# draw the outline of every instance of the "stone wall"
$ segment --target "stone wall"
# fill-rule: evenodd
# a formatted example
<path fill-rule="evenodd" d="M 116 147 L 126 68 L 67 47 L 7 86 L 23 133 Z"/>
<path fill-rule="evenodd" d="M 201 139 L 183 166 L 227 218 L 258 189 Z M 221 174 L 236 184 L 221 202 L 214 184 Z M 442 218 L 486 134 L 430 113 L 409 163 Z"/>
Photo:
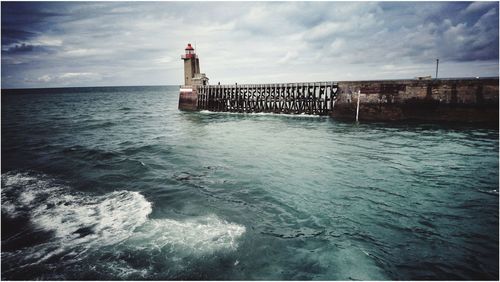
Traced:
<path fill-rule="evenodd" d="M 197 110 L 197 105 L 198 97 L 196 89 L 196 87 L 188 86 L 183 86 L 180 90 L 179 99 L 179 103 L 178 108 L 182 110 L 186 110 L 193 111 Z"/>
<path fill-rule="evenodd" d="M 335 118 L 355 120 L 358 91 L 360 91 L 360 99 L 359 120 L 386 121 L 401 121 L 405 120 L 430 121 L 477 122 L 499 123 L 499 81 L 497 77 L 492 79 L 456 79 L 434 80 L 402 80 L 380 81 L 347 81 L 339 82 L 339 92 L 334 110 L 330 115 Z"/>

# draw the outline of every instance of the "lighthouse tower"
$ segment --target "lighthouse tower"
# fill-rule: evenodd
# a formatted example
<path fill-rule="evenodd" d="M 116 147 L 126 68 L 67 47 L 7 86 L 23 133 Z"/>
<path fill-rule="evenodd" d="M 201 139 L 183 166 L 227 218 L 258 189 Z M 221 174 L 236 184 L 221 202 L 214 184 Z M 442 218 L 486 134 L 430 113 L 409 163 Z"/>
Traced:
<path fill-rule="evenodd" d="M 196 54 L 194 49 L 189 42 L 185 50 L 185 54 L 180 57 L 184 60 L 184 85 L 188 86 L 201 85 L 208 85 L 208 79 L 204 73 L 200 73 L 199 59 Z"/>

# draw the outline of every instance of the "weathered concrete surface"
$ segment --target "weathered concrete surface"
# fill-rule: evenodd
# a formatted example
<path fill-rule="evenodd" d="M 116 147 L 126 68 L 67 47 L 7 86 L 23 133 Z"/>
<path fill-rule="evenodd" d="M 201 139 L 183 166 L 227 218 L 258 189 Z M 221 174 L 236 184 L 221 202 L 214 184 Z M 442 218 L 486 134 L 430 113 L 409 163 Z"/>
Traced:
<path fill-rule="evenodd" d="M 184 86 L 184 87 L 180 89 L 179 102 L 178 108 L 181 110 L 195 111 L 197 110 L 198 98 L 196 87 L 188 86 Z"/>
<path fill-rule="evenodd" d="M 474 122 L 499 123 L 499 81 L 497 77 L 487 79 L 456 79 L 434 80 L 403 80 L 381 81 L 349 81 L 339 82 L 339 92 L 334 110 L 330 114 L 333 118 L 355 120 L 358 89 L 361 93 L 360 98 L 359 120 L 374 121 L 427 121 Z"/>

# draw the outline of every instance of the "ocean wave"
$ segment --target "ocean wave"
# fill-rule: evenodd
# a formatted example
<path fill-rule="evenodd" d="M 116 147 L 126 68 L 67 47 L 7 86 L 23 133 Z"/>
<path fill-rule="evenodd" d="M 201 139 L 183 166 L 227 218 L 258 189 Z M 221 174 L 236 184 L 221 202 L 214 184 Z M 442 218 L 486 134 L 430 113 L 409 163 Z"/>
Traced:
<path fill-rule="evenodd" d="M 494 195 L 498 196 L 499 195 L 499 191 L 497 189 L 487 190 L 481 189 L 477 189 L 477 191 L 483 193 L 487 194 Z"/>
<path fill-rule="evenodd" d="M 166 254 L 182 253 L 186 256 L 198 256 L 209 253 L 235 250 L 238 246 L 238 240 L 245 232 L 245 226 L 227 222 L 213 215 L 177 220 L 164 218 L 154 219 L 149 218 L 154 205 L 138 192 L 122 190 L 102 195 L 91 195 L 73 191 L 68 187 L 45 175 L 24 172 L 18 173 L 2 173 L 2 213 L 11 218 L 23 216 L 28 218 L 37 229 L 51 233 L 50 241 L 23 249 L 14 253 L 2 252 L 2 259 L 11 260 L 18 260 L 19 267 L 35 264 L 46 263 L 55 257 L 71 257 L 75 260 L 81 260 L 105 247 L 127 251 L 137 250 L 148 251 L 167 249 Z M 143 273 L 146 269 L 128 269 L 122 273 Z M 106 264 L 112 269 L 114 261 Z"/>

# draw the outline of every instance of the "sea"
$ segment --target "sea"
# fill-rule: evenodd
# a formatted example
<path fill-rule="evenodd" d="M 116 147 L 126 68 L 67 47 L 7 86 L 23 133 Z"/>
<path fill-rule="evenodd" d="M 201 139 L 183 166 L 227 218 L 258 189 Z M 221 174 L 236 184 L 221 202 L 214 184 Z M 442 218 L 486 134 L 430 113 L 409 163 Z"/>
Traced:
<path fill-rule="evenodd" d="M 499 280 L 499 127 L 464 124 L 386 123 L 340 121 L 328 117 L 297 115 L 190 112 L 177 110 L 179 86 L 148 86 L 3 90 L 1 94 L 1 280 Z"/>

